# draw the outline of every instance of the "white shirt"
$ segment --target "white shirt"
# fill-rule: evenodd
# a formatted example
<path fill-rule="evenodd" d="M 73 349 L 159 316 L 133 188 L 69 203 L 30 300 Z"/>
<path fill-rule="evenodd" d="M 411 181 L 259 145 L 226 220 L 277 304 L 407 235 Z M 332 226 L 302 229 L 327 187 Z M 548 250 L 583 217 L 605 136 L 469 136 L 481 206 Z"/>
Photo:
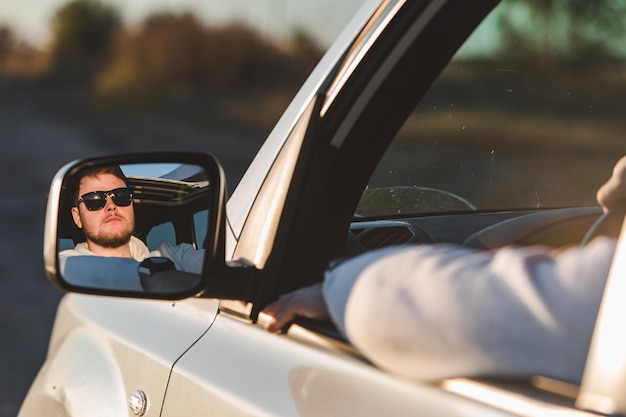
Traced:
<path fill-rule="evenodd" d="M 131 257 L 140 262 L 144 260 L 145 258 L 153 256 L 162 256 L 158 251 L 154 251 L 152 255 L 147 246 L 138 238 L 132 235 L 129 242 Z M 65 250 L 59 253 L 59 256 L 63 259 L 73 256 L 98 256 L 89 250 L 87 242 L 80 242 L 72 249 Z"/>
<path fill-rule="evenodd" d="M 599 237 L 585 247 L 576 246 L 559 252 L 547 247 L 505 248 L 494 251 L 478 251 L 451 245 L 404 246 L 373 251 L 341 264 L 327 272 L 323 288 L 324 296 L 332 319 L 352 343 L 377 366 L 405 377 L 424 380 L 435 380 L 458 376 L 542 375 L 572 382 L 580 381 L 596 317 L 617 241 Z"/>

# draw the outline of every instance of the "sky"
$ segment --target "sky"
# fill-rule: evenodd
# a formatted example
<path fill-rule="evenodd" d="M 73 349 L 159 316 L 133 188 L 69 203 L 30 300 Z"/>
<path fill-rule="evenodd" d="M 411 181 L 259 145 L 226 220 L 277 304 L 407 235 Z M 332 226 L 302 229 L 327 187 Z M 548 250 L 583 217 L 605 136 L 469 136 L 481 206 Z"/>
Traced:
<path fill-rule="evenodd" d="M 102 0 L 120 10 L 125 23 L 132 26 L 141 21 L 145 16 L 158 11 L 168 11 L 173 12 L 190 11 L 208 24 L 219 24 L 234 20 L 255 26 L 263 36 L 280 39 L 291 33 L 293 28 L 303 28 L 312 35 L 317 37 L 321 45 L 328 46 L 339 33 L 364 0 L 315 0 L 311 1 L 295 0 Z M 36 46 L 44 46 L 49 34 L 50 22 L 54 13 L 68 0 L 0 0 L 0 25 L 7 24 L 17 33 L 18 37 Z"/>

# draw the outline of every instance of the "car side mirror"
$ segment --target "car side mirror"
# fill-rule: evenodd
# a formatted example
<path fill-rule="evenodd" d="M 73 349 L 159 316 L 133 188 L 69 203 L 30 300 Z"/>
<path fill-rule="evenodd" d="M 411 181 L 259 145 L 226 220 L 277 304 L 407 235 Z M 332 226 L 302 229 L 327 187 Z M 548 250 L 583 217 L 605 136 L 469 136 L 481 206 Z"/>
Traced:
<path fill-rule="evenodd" d="M 210 280 L 225 269 L 224 232 L 225 182 L 222 168 L 213 156 L 199 153 L 150 153 L 79 160 L 66 165 L 54 177 L 49 192 L 44 235 L 44 259 L 47 276 L 57 287 L 74 292 L 144 298 L 179 299 L 203 293 L 210 284 Z"/>

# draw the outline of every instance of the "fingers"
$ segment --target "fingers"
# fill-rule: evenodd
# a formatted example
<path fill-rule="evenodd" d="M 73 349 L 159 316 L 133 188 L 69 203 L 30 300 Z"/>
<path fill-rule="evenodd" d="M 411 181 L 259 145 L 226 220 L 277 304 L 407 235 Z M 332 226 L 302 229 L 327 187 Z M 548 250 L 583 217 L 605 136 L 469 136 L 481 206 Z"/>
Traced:
<path fill-rule="evenodd" d="M 607 182 L 600 187 L 597 193 L 597 198 L 598 202 L 603 208 L 605 212 L 610 210 L 626 202 L 626 157 L 622 157 L 617 163 L 614 168 L 611 176 Z"/>
<path fill-rule="evenodd" d="M 288 294 L 283 295 L 276 301 L 265 308 L 264 312 L 271 316 L 264 326 L 267 331 L 274 332 L 280 331 L 299 316 L 320 320 L 328 319 L 328 313 L 323 297 L 321 284 L 317 284 L 309 287 L 305 287 Z"/>
<path fill-rule="evenodd" d="M 267 306 L 263 311 L 271 316 L 265 325 L 265 330 L 272 332 L 279 332 L 289 323 L 295 319 L 297 315 L 297 310 L 290 301 L 292 294 L 281 296 L 277 301 Z"/>

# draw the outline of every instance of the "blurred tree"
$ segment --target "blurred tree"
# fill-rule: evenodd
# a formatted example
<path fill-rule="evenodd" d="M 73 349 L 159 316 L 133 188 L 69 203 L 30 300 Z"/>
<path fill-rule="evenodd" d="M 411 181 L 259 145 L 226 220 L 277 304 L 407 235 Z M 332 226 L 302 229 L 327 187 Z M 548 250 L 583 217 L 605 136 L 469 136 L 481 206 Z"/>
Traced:
<path fill-rule="evenodd" d="M 10 26 L 4 25 L 0 25 L 0 72 L 3 76 L 14 77 L 18 77 L 24 79 L 32 79 L 41 77 L 48 69 L 47 55 L 36 49 L 18 37 Z"/>
<path fill-rule="evenodd" d="M 500 15 L 499 26 L 504 52 L 514 50 L 528 54 L 540 55 L 544 58 L 562 59 L 576 61 L 592 58 L 622 58 L 626 53 L 626 45 L 622 38 L 626 25 L 626 0 L 508 0 L 507 12 Z"/>
<path fill-rule="evenodd" d="M 307 32 L 302 29 L 297 29 L 292 34 L 289 40 L 289 49 L 294 61 L 298 68 L 298 72 L 306 73 L 311 71 L 320 59 L 322 57 L 323 51 L 314 38 L 310 36 Z"/>
<path fill-rule="evenodd" d="M 71 76 L 90 76 L 105 62 L 115 35 L 120 26 L 120 20 L 119 13 L 112 6 L 106 5 L 98 0 L 73 0 L 60 8 L 53 17 L 52 26 L 52 36 L 51 55 L 53 70 L 56 76 L 66 77 Z"/>
<path fill-rule="evenodd" d="M 191 14 L 158 13 L 146 18 L 136 30 L 126 32 L 118 36 L 111 58 L 95 80 L 92 98 L 95 105 L 115 111 L 146 112 L 164 111 L 171 115 L 177 112 L 187 118 L 198 120 L 204 124 L 222 125 L 230 124 L 265 130 L 272 127 L 321 54 L 311 39 L 303 33 L 285 47 L 272 42 L 253 29 L 241 24 L 232 24 L 221 26 L 206 26 Z"/>
<path fill-rule="evenodd" d="M 294 67 L 289 55 L 274 44 L 264 39 L 259 33 L 243 25 L 235 24 L 209 29 L 207 33 L 207 52 L 209 59 L 208 75 L 213 87 L 217 89 L 228 89 L 236 91 L 257 90 L 265 90 L 292 83 Z"/>
<path fill-rule="evenodd" d="M 110 62 L 98 78 L 97 89 L 101 92 L 148 88 L 181 92 L 196 92 L 210 90 L 217 93 L 224 92 L 258 91 L 302 82 L 302 61 L 311 62 L 311 58 L 305 58 L 312 52 L 316 59 L 320 54 L 312 46 L 312 41 L 300 42 L 307 47 L 296 57 L 263 38 L 253 29 L 237 24 L 215 27 L 204 27 L 191 13 L 177 14 L 162 13 L 147 17 L 139 31 L 120 37 Z M 305 71 L 310 71 L 312 64 Z"/>
<path fill-rule="evenodd" d="M 141 89 L 148 87 L 163 89 L 187 89 L 204 84 L 206 64 L 204 28 L 191 14 L 176 15 L 165 13 L 148 16 L 138 33 L 129 33 L 119 38 L 110 61 L 98 79 L 97 86 L 100 91 L 108 91 L 132 88 Z"/>
<path fill-rule="evenodd" d="M 17 42 L 13 30 L 9 26 L 1 25 L 0 28 L 0 65 L 4 63 L 4 62 L 10 54 L 14 52 Z"/>

